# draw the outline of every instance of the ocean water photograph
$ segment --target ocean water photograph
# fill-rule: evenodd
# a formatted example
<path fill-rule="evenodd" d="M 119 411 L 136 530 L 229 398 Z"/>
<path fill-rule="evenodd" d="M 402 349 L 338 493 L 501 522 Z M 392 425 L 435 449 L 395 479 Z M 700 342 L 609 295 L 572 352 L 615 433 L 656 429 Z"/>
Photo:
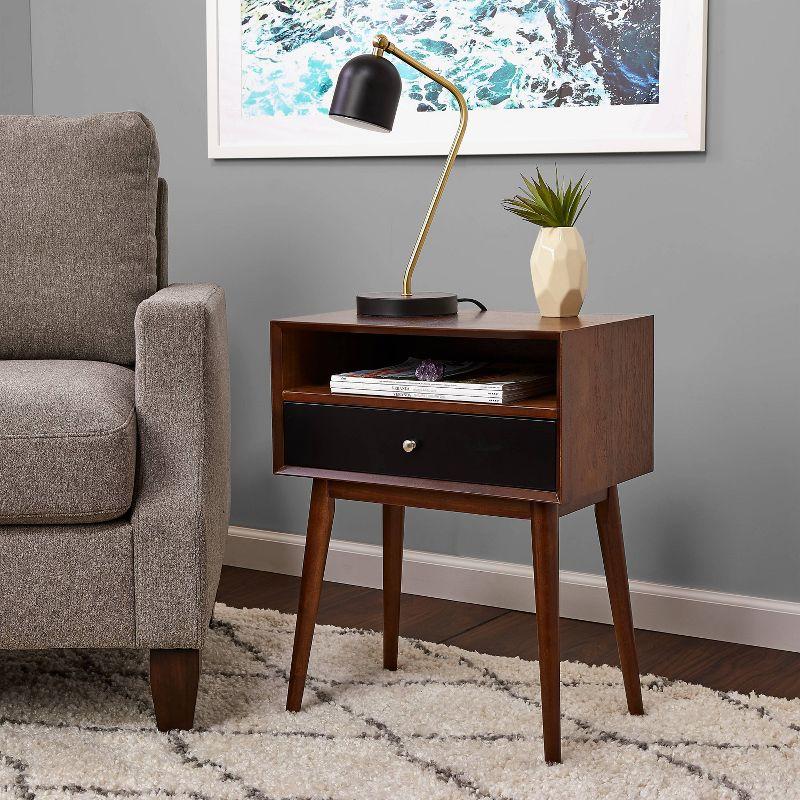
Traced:
<path fill-rule="evenodd" d="M 471 115 L 462 153 L 547 152 L 603 152 L 702 148 L 705 78 L 705 34 L 706 0 L 387 0 L 207 0 L 209 37 L 209 151 L 212 157 L 264 157 L 438 154 L 446 152 L 457 122 L 457 109 L 449 91 L 398 59 L 392 59 L 403 81 L 396 126 L 389 137 L 331 126 L 327 116 L 339 72 L 351 57 L 371 53 L 373 36 L 384 33 L 399 48 L 455 84 L 464 96 Z"/>
<path fill-rule="evenodd" d="M 527 109 L 565 106 L 632 105 L 659 103 L 660 0 L 444 0 L 247 0 L 241 6 L 242 112 L 246 117 L 327 113 L 337 73 L 343 63 L 364 51 L 365 31 L 389 31 L 405 51 L 455 83 L 463 93 L 470 109 Z M 419 112 L 442 111 L 452 107 L 448 92 L 405 65 L 398 66 L 408 88 L 400 100 L 406 108 Z"/>

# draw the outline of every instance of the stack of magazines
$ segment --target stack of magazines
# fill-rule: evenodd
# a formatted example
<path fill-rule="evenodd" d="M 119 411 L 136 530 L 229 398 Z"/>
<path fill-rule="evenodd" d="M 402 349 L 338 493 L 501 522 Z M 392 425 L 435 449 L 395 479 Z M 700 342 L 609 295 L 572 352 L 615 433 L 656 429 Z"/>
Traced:
<path fill-rule="evenodd" d="M 331 376 L 330 386 L 331 392 L 377 396 L 500 404 L 505 404 L 553 391 L 554 381 L 552 374 L 510 367 L 492 366 L 483 362 L 465 361 L 448 361 L 438 362 L 442 376 L 438 381 L 420 380 L 415 376 L 421 363 L 420 359 L 410 358 L 402 363 L 378 369 L 352 371 Z"/>

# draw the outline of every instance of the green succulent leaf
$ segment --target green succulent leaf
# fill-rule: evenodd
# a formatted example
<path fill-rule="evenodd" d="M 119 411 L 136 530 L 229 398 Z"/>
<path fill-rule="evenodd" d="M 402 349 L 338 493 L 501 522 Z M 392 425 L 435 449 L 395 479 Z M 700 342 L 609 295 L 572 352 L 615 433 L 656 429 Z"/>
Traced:
<path fill-rule="evenodd" d="M 523 186 L 518 194 L 503 201 L 504 208 L 525 220 L 544 227 L 570 227 L 574 225 L 585 207 L 591 194 L 585 173 L 576 181 L 571 180 L 565 185 L 559 174 L 556 165 L 554 185 L 549 185 L 537 167 L 535 178 L 522 175 Z"/>

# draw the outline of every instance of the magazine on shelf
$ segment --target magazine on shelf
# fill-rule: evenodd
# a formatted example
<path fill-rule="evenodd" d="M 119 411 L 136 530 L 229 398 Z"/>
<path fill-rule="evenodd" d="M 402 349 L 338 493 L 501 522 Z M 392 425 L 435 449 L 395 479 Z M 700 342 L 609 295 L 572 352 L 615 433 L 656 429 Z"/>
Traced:
<path fill-rule="evenodd" d="M 419 381 L 416 376 L 416 371 L 422 362 L 415 358 L 409 358 L 402 363 L 375 369 L 360 370 L 337 374 L 331 376 L 331 381 L 342 382 L 367 382 L 371 385 L 378 385 L 382 383 L 394 383 L 400 381 L 410 381 L 416 383 L 435 383 Z M 485 362 L 467 361 L 445 361 L 439 362 L 443 368 L 443 379 L 456 378 L 472 374 L 486 366 Z M 435 382 L 439 386 L 453 385 L 462 386 L 461 382 L 456 383 L 444 380 Z"/>
<path fill-rule="evenodd" d="M 453 361 L 441 362 L 443 369 L 443 379 L 438 381 L 418 380 L 415 373 L 420 363 L 419 359 L 410 358 L 402 363 L 377 369 L 352 371 L 331 376 L 330 388 L 336 393 L 458 401 L 467 402 L 508 403 L 550 391 L 555 387 L 552 374 L 508 366 L 489 365 L 484 362 L 468 361 Z"/>

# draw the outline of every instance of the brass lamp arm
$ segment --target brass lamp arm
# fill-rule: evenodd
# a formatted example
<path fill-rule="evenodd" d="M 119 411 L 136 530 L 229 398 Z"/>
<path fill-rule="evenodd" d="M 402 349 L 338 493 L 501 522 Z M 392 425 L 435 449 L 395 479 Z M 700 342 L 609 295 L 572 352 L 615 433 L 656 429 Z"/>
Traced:
<path fill-rule="evenodd" d="M 431 225 L 433 218 L 447 182 L 467 127 L 468 113 L 466 102 L 462 94 L 454 84 L 404 52 L 391 43 L 385 35 L 378 35 L 373 42 L 375 56 L 382 56 L 384 52 L 388 52 L 448 90 L 455 98 L 458 104 L 460 115 L 459 125 L 422 225 L 404 273 L 402 293 L 405 297 L 411 295 L 411 282 L 418 259 Z"/>

